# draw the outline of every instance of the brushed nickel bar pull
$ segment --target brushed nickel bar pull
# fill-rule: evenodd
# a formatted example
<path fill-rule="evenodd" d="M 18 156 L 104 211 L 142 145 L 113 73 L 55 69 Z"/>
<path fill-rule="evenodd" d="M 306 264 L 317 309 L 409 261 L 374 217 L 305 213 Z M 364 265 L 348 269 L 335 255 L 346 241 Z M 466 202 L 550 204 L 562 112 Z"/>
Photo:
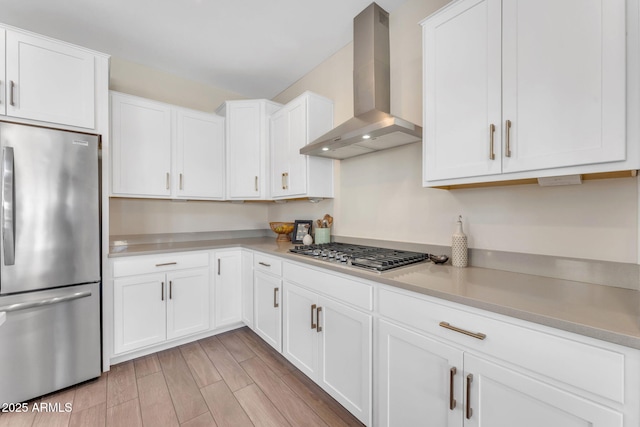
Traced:
<path fill-rule="evenodd" d="M 169 281 L 169 299 L 172 299 L 172 281 Z"/>
<path fill-rule="evenodd" d="M 255 176 L 254 184 L 255 188 L 256 193 L 257 192 L 259 191 L 258 184 L 258 176 Z"/>
<path fill-rule="evenodd" d="M 320 314 L 322 311 L 322 307 L 318 307 L 317 310 L 317 327 L 316 329 L 318 333 L 321 332 L 322 332 L 322 327 L 320 324 Z"/>
<path fill-rule="evenodd" d="M 172 265 L 177 265 L 177 262 L 169 262 L 167 263 L 163 263 L 157 264 L 154 266 L 158 267 Z"/>
<path fill-rule="evenodd" d="M 271 267 L 271 264 L 268 264 L 263 262 L 259 262 L 259 266 L 260 265 L 267 267 Z"/>
<path fill-rule="evenodd" d="M 14 97 L 14 93 L 15 85 L 14 81 L 10 81 L 10 103 L 9 101 L 10 106 L 15 106 Z"/>
<path fill-rule="evenodd" d="M 316 329 L 317 327 L 317 323 L 314 323 L 314 312 L 316 309 L 316 304 L 312 304 L 314 305 L 311 305 L 311 329 Z"/>
<path fill-rule="evenodd" d="M 277 299 L 277 294 L 279 290 L 279 288 L 274 288 L 274 308 L 278 308 L 279 306 Z"/>
<path fill-rule="evenodd" d="M 484 340 L 486 337 L 486 335 L 482 333 L 476 333 L 465 330 L 451 325 L 447 322 L 440 322 L 439 325 L 440 326 L 447 329 L 475 338 L 480 340 Z"/>
<path fill-rule="evenodd" d="M 218 269 L 217 274 L 220 275 L 221 275 L 221 258 L 218 258 L 217 262 L 218 266 Z"/>
<path fill-rule="evenodd" d="M 491 160 L 495 160 L 494 145 L 494 144 L 495 124 L 490 124 L 489 128 L 490 132 L 490 152 L 489 159 Z"/>
<path fill-rule="evenodd" d="M 169 190 L 170 188 L 170 174 L 168 171 L 166 174 L 166 189 Z"/>
<path fill-rule="evenodd" d="M 281 178 L 282 189 L 284 190 L 286 189 L 285 184 L 285 173 L 282 173 Z"/>
<path fill-rule="evenodd" d="M 473 380 L 473 376 L 474 375 L 470 374 L 466 376 L 466 409 L 465 413 L 466 419 L 471 419 L 473 413 L 470 402 L 470 394 L 471 384 Z"/>
<path fill-rule="evenodd" d="M 164 282 L 161 282 L 161 300 L 164 301 Z"/>
<path fill-rule="evenodd" d="M 179 175 L 179 189 L 182 190 L 183 190 L 183 175 L 181 172 Z"/>
<path fill-rule="evenodd" d="M 456 367 L 451 367 L 450 370 L 450 381 L 449 400 L 450 410 L 452 410 L 456 407 L 456 403 L 457 403 L 454 397 L 454 378 L 457 372 L 457 371 Z"/>
<path fill-rule="evenodd" d="M 512 124 L 511 120 L 506 120 L 505 124 L 506 140 L 506 149 L 505 156 L 507 157 L 511 157 L 510 140 L 510 131 Z"/>
<path fill-rule="evenodd" d="M 284 173 L 285 181 L 285 185 L 284 189 L 288 189 L 288 184 L 289 182 L 288 175 L 289 177 L 288 173 Z"/>

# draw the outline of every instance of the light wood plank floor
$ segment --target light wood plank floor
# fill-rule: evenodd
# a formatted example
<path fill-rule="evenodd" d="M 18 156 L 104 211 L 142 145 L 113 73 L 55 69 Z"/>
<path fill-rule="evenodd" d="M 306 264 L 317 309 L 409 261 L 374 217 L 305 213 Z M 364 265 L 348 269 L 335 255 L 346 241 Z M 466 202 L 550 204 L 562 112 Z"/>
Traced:
<path fill-rule="evenodd" d="M 59 403 L 62 409 L 67 402 L 72 404 L 72 412 L 40 413 L 4 413 L 0 415 L 0 427 L 58 426 L 65 427 L 120 426 L 124 427 L 203 426 L 363 426 L 360 422 L 320 388 L 246 327 L 117 365 L 98 379 L 29 402 L 29 409 L 36 403 Z"/>

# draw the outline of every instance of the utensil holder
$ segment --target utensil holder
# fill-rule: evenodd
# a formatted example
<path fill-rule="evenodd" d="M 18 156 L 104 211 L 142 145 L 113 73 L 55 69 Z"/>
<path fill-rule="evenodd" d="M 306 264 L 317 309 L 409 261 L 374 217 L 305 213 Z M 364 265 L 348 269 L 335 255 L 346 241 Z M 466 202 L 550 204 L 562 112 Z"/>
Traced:
<path fill-rule="evenodd" d="M 317 244 L 330 243 L 330 228 L 316 228 L 315 231 L 315 243 Z"/>

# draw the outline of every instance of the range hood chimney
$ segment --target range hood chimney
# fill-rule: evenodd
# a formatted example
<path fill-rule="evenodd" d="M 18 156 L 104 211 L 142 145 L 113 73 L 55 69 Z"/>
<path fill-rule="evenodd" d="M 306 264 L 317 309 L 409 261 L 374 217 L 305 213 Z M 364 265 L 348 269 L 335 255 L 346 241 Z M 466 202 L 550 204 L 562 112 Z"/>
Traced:
<path fill-rule="evenodd" d="M 354 18 L 354 39 L 353 43 L 354 55 L 354 117 L 345 122 L 301 149 L 300 154 L 337 159 L 344 159 L 419 141 L 422 139 L 422 127 L 401 119 L 390 114 L 390 60 L 389 37 L 389 13 L 373 2 Z"/>

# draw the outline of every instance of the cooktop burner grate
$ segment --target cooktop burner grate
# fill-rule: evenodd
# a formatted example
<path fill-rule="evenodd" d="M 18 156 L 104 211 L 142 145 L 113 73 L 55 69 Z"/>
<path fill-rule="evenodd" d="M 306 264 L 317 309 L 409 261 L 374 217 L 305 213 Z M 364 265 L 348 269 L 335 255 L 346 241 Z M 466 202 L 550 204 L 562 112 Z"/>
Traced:
<path fill-rule="evenodd" d="M 415 252 L 350 244 L 340 243 L 329 243 L 327 244 L 295 246 L 289 252 L 312 257 L 329 262 L 333 262 L 367 269 L 380 272 L 428 260 L 428 254 Z"/>

